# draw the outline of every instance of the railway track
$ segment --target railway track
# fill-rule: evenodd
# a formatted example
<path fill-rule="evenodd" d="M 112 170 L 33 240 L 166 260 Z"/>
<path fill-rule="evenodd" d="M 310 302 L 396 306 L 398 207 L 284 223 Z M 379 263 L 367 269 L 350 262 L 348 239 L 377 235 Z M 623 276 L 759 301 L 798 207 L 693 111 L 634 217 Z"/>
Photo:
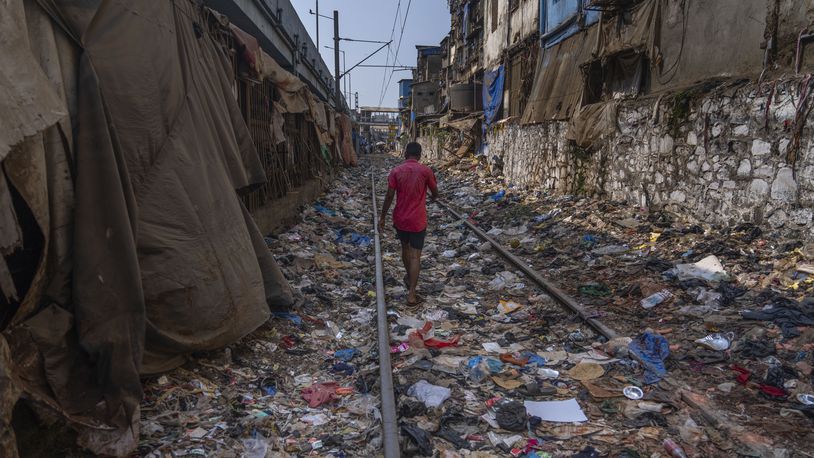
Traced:
<path fill-rule="evenodd" d="M 399 428 L 399 418 L 397 418 L 397 401 L 394 390 L 394 377 L 390 351 L 392 338 L 388 321 L 387 295 L 385 286 L 385 274 L 387 270 L 383 262 L 382 240 L 379 235 L 378 224 L 378 203 L 376 187 L 376 177 L 386 177 L 386 171 L 382 159 L 377 159 L 371 166 L 371 203 L 374 233 L 374 243 L 376 279 L 376 295 L 378 322 L 378 342 L 381 383 L 383 440 L 384 457 L 400 457 Z M 447 221 L 444 225 L 448 227 L 464 226 L 481 240 L 490 244 L 492 249 L 500 256 L 503 262 L 516 268 L 548 295 L 564 310 L 575 315 L 582 322 L 607 339 L 618 337 L 618 333 L 591 315 L 577 301 L 505 248 L 447 203 L 437 202 L 447 215 Z M 477 290 L 479 285 L 469 285 L 470 289 Z M 390 267 L 394 269 L 401 268 L 394 263 Z M 398 312 L 390 314 L 398 317 Z M 380 169 L 378 173 L 373 169 Z"/>

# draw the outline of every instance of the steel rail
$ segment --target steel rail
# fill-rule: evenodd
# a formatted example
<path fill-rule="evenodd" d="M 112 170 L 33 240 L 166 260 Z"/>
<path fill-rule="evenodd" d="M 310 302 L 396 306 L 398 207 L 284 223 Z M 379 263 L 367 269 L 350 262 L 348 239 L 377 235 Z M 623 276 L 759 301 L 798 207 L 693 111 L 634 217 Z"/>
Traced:
<path fill-rule="evenodd" d="M 380 387 L 382 406 L 382 423 L 384 454 L 385 458 L 400 458 L 400 451 L 398 437 L 398 427 L 396 413 L 390 350 L 389 327 L 387 317 L 387 309 L 385 301 L 383 271 L 379 230 L 375 180 L 375 174 L 371 174 L 371 190 L 373 217 L 375 260 L 376 298 L 377 308 L 378 346 L 380 373 Z"/>
<path fill-rule="evenodd" d="M 482 230 L 447 204 L 440 201 L 435 202 L 458 219 L 462 221 L 482 239 L 490 243 L 493 248 L 507 260 L 512 264 L 521 270 L 524 274 L 535 282 L 552 297 L 563 305 L 577 314 L 583 320 L 597 331 L 608 339 L 612 339 L 618 336 L 618 333 L 590 315 L 586 309 L 562 290 L 544 278 L 535 270 L 530 267 L 519 258 L 507 250 Z"/>

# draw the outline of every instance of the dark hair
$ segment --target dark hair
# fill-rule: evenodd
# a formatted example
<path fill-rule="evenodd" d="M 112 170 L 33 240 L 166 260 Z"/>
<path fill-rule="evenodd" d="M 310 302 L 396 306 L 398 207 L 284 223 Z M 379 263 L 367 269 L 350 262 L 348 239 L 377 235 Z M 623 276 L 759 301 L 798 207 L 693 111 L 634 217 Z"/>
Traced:
<path fill-rule="evenodd" d="M 405 154 L 404 152 L 405 157 L 411 157 L 420 158 L 422 149 L 420 144 L 416 142 L 411 142 L 406 145 L 405 150 Z"/>

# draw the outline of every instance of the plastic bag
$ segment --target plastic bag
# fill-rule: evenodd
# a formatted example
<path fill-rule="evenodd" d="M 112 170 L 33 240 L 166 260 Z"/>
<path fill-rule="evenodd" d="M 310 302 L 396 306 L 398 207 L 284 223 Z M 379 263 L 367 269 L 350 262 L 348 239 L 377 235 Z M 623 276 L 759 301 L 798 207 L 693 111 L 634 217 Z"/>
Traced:
<path fill-rule="evenodd" d="M 423 402 L 427 408 L 434 408 L 438 407 L 451 396 L 451 389 L 431 384 L 427 381 L 422 379 L 417 382 L 408 389 L 408 395 L 416 398 Z"/>

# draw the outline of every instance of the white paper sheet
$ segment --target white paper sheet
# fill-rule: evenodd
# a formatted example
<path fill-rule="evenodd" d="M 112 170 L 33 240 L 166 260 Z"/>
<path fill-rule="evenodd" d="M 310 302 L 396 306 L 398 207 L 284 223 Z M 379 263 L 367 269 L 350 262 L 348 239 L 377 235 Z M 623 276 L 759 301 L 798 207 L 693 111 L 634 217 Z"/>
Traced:
<path fill-rule="evenodd" d="M 525 401 L 524 404 L 529 415 L 540 417 L 543 421 L 556 422 L 583 422 L 588 420 L 581 408 L 575 399 L 560 401 L 544 401 L 540 402 L 532 401 Z"/>

